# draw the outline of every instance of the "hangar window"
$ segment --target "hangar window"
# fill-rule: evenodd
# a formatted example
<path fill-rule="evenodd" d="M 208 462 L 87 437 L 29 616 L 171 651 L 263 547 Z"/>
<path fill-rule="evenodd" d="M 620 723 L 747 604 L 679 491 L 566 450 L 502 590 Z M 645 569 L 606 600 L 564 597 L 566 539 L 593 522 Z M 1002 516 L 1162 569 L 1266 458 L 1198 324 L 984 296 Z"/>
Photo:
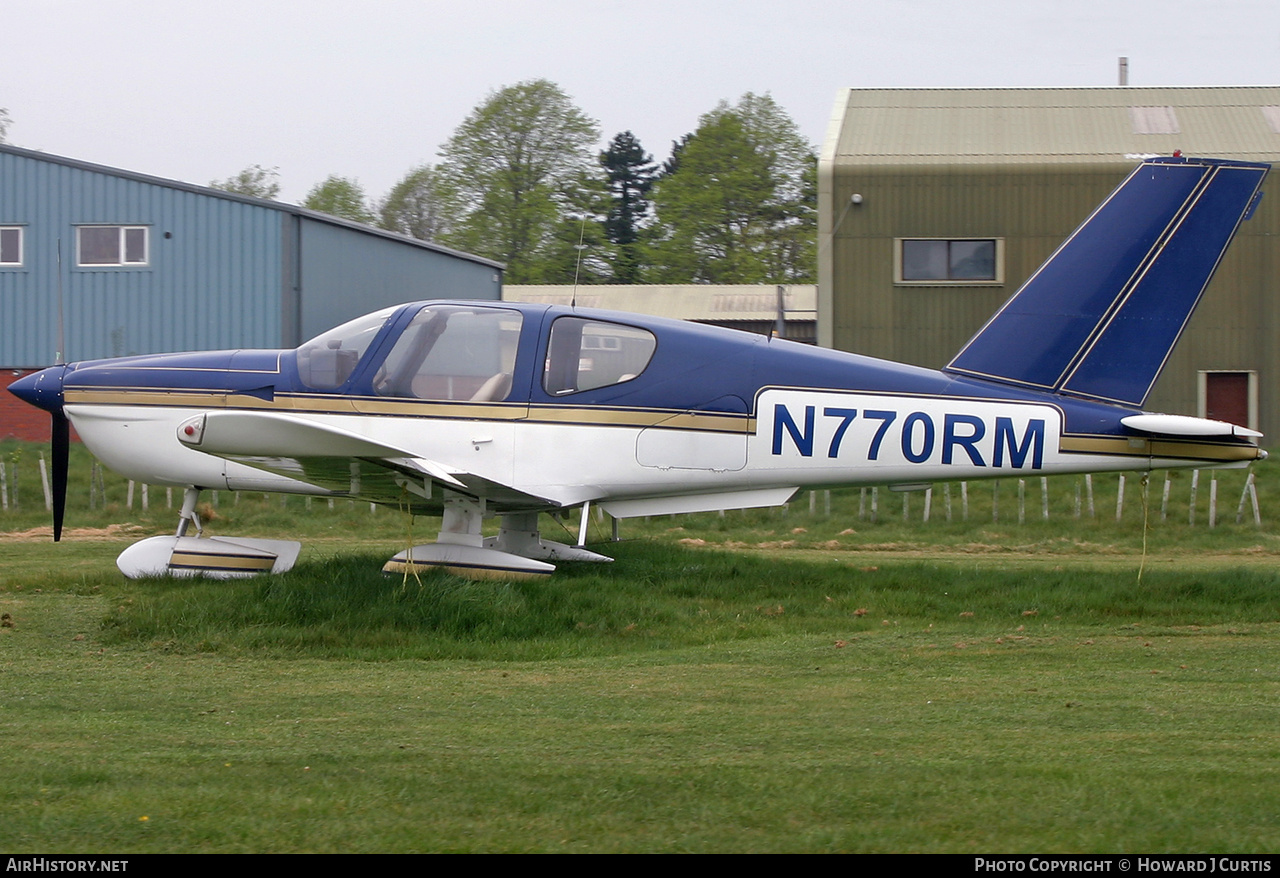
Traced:
<path fill-rule="evenodd" d="M 925 285 L 999 284 L 1003 282 L 1003 239 L 896 239 L 895 283 Z"/>
<path fill-rule="evenodd" d="M 23 228 L 19 226 L 0 226 L 0 266 L 11 267 L 20 267 L 23 263 Z"/>
<path fill-rule="evenodd" d="M 148 227 L 142 226 L 91 225 L 77 227 L 77 264 L 82 267 L 123 266 L 141 266 L 149 263 L 149 244 Z"/>
<path fill-rule="evenodd" d="M 544 373 L 544 388 L 549 395 L 563 395 L 627 382 L 637 377 L 647 366 L 656 348 L 656 339 L 653 334 L 641 328 L 574 317 L 560 317 L 552 324 Z"/>

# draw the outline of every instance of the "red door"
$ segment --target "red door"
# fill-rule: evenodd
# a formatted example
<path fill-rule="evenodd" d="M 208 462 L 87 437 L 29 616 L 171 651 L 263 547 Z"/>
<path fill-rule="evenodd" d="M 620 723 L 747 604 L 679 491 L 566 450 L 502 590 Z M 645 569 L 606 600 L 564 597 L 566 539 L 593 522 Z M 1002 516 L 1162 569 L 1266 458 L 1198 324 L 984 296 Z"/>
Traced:
<path fill-rule="evenodd" d="M 1206 418 L 1222 421 L 1246 427 L 1249 427 L 1249 372 L 1206 372 Z"/>

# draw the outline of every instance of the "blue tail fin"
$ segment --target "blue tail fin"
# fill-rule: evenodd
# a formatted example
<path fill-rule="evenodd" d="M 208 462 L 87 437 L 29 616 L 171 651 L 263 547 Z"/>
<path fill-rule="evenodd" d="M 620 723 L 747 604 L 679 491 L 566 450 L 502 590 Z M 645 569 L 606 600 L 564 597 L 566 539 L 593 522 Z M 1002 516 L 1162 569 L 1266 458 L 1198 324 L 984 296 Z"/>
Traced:
<path fill-rule="evenodd" d="M 1176 157 L 1145 160 L 989 321 L 946 367 L 947 371 L 1026 387 L 1136 406 L 1144 402 L 1240 223 L 1250 215 L 1269 165 Z"/>

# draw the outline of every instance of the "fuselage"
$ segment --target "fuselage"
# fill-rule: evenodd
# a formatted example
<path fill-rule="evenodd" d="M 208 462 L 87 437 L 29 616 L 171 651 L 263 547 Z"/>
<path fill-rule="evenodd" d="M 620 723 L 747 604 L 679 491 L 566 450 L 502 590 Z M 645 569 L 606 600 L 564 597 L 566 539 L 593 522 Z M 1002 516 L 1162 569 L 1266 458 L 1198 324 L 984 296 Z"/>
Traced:
<path fill-rule="evenodd" d="M 179 428 L 197 414 L 224 411 L 272 413 L 361 436 L 419 458 L 545 499 L 548 507 L 603 501 L 622 515 L 709 507 L 676 498 L 782 491 L 802 486 L 899 485 L 1019 475 L 1241 464 L 1264 455 L 1251 439 L 1239 436 L 1155 436 L 1120 423 L 1137 410 L 721 329 L 628 314 L 510 303 L 439 302 L 405 305 L 353 322 L 295 350 L 167 354 L 71 364 L 60 376 L 60 403 L 86 445 L 115 472 L 155 484 L 309 493 L 343 493 L 391 503 L 354 479 L 344 490 L 308 480 L 296 467 L 213 456 L 180 440 Z"/>

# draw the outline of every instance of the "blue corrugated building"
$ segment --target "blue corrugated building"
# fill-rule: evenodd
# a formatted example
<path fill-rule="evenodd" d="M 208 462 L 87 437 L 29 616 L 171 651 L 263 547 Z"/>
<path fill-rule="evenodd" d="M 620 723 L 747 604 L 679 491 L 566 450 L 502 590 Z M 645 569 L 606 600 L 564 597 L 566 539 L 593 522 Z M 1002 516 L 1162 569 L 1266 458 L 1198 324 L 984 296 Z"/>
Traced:
<path fill-rule="evenodd" d="M 290 347 L 341 322 L 387 305 L 424 298 L 500 299 L 501 264 L 294 206 L 79 161 L 0 144 L 0 362 L 6 385 L 18 374 L 56 361 L 60 302 L 66 361 L 182 350 Z M 0 394 L 0 437 L 23 432 L 12 427 L 8 394 Z"/>

